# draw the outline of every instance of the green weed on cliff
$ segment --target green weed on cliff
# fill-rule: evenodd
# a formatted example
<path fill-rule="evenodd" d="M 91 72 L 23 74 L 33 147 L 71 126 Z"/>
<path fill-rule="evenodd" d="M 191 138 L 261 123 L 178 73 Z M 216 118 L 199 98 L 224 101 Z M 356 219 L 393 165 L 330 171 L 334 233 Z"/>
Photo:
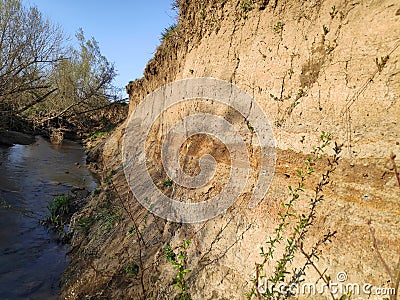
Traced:
<path fill-rule="evenodd" d="M 163 30 L 161 34 L 161 40 L 162 42 L 167 41 L 174 37 L 174 35 L 177 29 L 178 24 L 173 24 Z"/>
<path fill-rule="evenodd" d="M 249 0 L 245 0 L 247 1 L 242 1 L 240 4 L 240 16 L 242 19 L 246 19 L 248 18 L 248 14 L 253 8 L 253 1 Z"/>
<path fill-rule="evenodd" d="M 269 237 L 265 245 L 260 248 L 261 263 L 257 263 L 255 267 L 255 276 L 252 280 L 252 288 L 246 295 L 249 300 L 255 297 L 259 299 L 285 299 L 295 296 L 289 287 L 301 283 L 308 267 L 313 267 L 317 272 L 321 273 L 315 265 L 314 260 L 318 258 L 319 252 L 319 247 L 329 241 L 337 233 L 328 231 L 307 253 L 302 244 L 306 241 L 307 234 L 309 230 L 313 225 L 316 218 L 316 210 L 319 203 L 324 200 L 323 189 L 330 181 L 330 176 L 335 170 L 339 160 L 339 156 L 342 146 L 335 143 L 334 148 L 334 157 L 327 160 L 327 168 L 314 188 L 314 196 L 310 199 L 307 213 L 296 214 L 294 206 L 305 193 L 306 181 L 315 171 L 314 166 L 316 161 L 321 159 L 326 149 L 331 143 L 331 135 L 322 131 L 320 138 L 320 145 L 314 148 L 312 152 L 313 155 L 308 157 L 304 164 L 303 169 L 297 171 L 298 180 L 296 186 L 288 186 L 290 196 L 288 201 L 282 204 L 282 209 L 279 215 L 279 223 L 274 231 L 274 235 Z M 295 257 L 300 254 L 305 257 L 306 261 L 300 269 L 288 270 Z M 277 248 L 282 249 L 282 255 L 277 259 Z M 268 274 L 268 270 L 273 270 L 272 274 Z M 327 279 L 323 276 L 322 280 L 327 281 Z M 277 286 L 284 287 L 278 289 Z"/>
<path fill-rule="evenodd" d="M 285 23 L 279 21 L 274 27 L 273 30 L 277 33 L 281 34 L 283 31 L 283 30 Z"/>
<path fill-rule="evenodd" d="M 171 187 L 173 183 L 173 181 L 169 178 L 163 182 L 163 186 L 164 188 Z"/>
<path fill-rule="evenodd" d="M 335 19 L 334 18 L 337 14 L 338 12 L 335 6 L 332 6 L 330 13 L 331 19 Z"/>
<path fill-rule="evenodd" d="M 139 273 L 139 269 L 140 269 L 138 264 L 136 263 L 138 262 L 134 262 L 126 266 L 124 270 L 125 270 L 126 273 L 132 275 L 136 277 Z"/>
<path fill-rule="evenodd" d="M 174 285 L 179 289 L 179 300 L 190 300 L 191 297 L 188 291 L 186 276 L 188 274 L 192 271 L 186 268 L 186 262 L 187 256 L 186 252 L 188 247 L 192 242 L 189 240 L 186 241 L 184 241 L 182 245 L 178 247 L 177 252 L 174 252 L 172 248 L 168 245 L 165 246 L 164 251 L 167 260 L 173 267 L 177 272 L 173 280 Z"/>
<path fill-rule="evenodd" d="M 380 58 L 380 60 L 377 58 L 375 58 L 375 62 L 378 69 L 379 74 L 381 71 L 382 73 L 382 71 L 386 64 L 389 59 L 389 55 L 387 55 L 385 56 Z"/>

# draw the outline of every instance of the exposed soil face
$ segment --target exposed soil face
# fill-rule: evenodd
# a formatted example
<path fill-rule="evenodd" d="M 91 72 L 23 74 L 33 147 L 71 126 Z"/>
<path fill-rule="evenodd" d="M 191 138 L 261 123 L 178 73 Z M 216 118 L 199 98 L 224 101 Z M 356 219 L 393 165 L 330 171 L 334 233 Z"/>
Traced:
<path fill-rule="evenodd" d="M 253 210 L 247 208 L 250 193 L 245 193 L 226 214 L 199 225 L 189 225 L 169 223 L 153 216 L 127 195 L 128 190 L 123 173 L 119 172 L 111 177 L 122 198 L 125 208 L 129 206 L 140 229 L 143 242 L 144 282 L 149 298 L 164 297 L 171 300 L 177 292 L 171 283 L 175 273 L 166 261 L 163 249 L 166 243 L 176 246 L 184 239 L 190 239 L 195 243 L 188 251 L 188 265 L 193 271 L 189 281 L 192 295 L 200 299 L 222 299 L 227 296 L 225 288 L 229 286 L 228 298 L 239 299 L 249 288 L 248 280 L 253 272 L 254 263 L 259 260 L 259 248 L 278 223 L 281 205 L 288 195 L 287 185 L 296 185 L 296 170 L 302 168 L 307 156 L 288 150 L 279 151 L 275 179 L 266 199 Z M 386 258 L 392 265 L 396 263 L 399 241 L 393 230 L 393 220 L 398 220 L 399 210 L 397 199 L 391 196 L 397 192 L 396 182 L 384 159 L 365 159 L 359 165 L 343 159 L 325 192 L 325 200 L 318 211 L 317 222 L 310 231 L 306 245 L 311 245 L 330 229 L 338 232 L 332 243 L 324 247 L 318 264 L 332 274 L 346 270 L 353 281 L 360 282 L 364 280 L 376 285 L 384 284 L 387 277 L 376 258 L 376 254 L 371 246 L 371 239 L 367 222 L 371 219 Z M 78 299 L 88 292 L 96 297 L 136 299 L 141 297 L 141 288 L 138 278 L 126 272 L 125 267 L 139 262 L 137 237 L 130 231 L 134 224 L 125 213 L 112 185 L 104 184 L 104 191 L 94 198 L 76 220 L 94 220 L 87 227 L 76 230 L 72 245 L 72 263 L 64 277 L 69 294 L 62 294 L 67 298 Z M 307 199 L 313 194 L 312 188 L 319 179 L 317 174 L 307 182 L 306 194 L 297 205 L 298 211 L 306 211 Z M 318 173 L 326 167 L 325 158 L 316 167 Z M 207 198 L 210 194 L 199 191 L 196 199 Z M 310 270 L 308 280 L 316 280 L 317 273 Z M 166 193 L 172 194 L 172 188 L 165 188 Z M 179 197 L 182 191 L 175 191 L 175 197 Z M 214 183 L 214 190 L 221 186 Z"/>
<path fill-rule="evenodd" d="M 189 291 L 193 299 L 242 299 L 251 286 L 250 277 L 255 275 L 255 263 L 261 261 L 260 246 L 264 246 L 278 224 L 282 205 L 289 197 L 288 186 L 298 184 L 297 170 L 302 168 L 323 131 L 332 133 L 335 140 L 344 144 L 340 162 L 323 191 L 325 199 L 318 206 L 315 222 L 308 232 L 303 248 L 308 249 L 329 231 L 338 231 L 330 243 L 322 245 L 318 267 L 334 278 L 340 272 L 347 272 L 348 282 L 387 287 L 389 278 L 374 249 L 368 221 L 374 229 L 378 245 L 389 266 L 395 268 L 400 254 L 400 216 L 399 189 L 389 157 L 391 152 L 400 156 L 399 134 L 400 30 L 399 4 L 395 0 L 350 2 L 346 1 L 249 1 L 249 7 L 243 5 L 243 1 L 180 1 L 179 25 L 169 39 L 164 41 L 147 67 L 143 78 L 129 84 L 127 90 L 130 95 L 130 114 L 145 96 L 166 83 L 191 77 L 213 77 L 234 83 L 254 97 L 263 109 L 272 125 L 277 144 L 277 159 L 274 179 L 264 200 L 254 209 L 247 208 L 257 172 L 252 173 L 242 195 L 226 213 L 201 224 L 180 224 L 167 222 L 151 214 L 132 198 L 121 167 L 121 151 L 125 123 L 91 150 L 90 158 L 103 180 L 102 189 L 75 219 L 82 227 L 74 232 L 71 248 L 72 262 L 64 276 L 63 295 L 64 299 L 98 298 L 131 299 L 173 299 L 179 294 L 172 281 L 176 273 L 165 257 L 164 248 L 166 244 L 176 247 L 189 238 L 194 243 L 187 248 L 187 268 L 192 270 L 188 276 Z M 206 136 L 195 136 L 187 141 L 180 154 L 181 167 L 190 175 L 199 172 L 199 158 L 204 154 L 212 154 L 218 162 L 217 178 L 208 185 L 189 193 L 193 201 L 207 201 L 224 187 L 231 162 L 224 146 Z M 189 195 L 188 191 L 175 185 L 163 184 L 168 179 L 162 169 L 159 143 L 165 136 L 167 128 L 181 117 L 202 109 L 220 115 L 227 115 L 221 106 L 178 106 L 161 117 L 147 138 L 147 165 L 154 181 L 164 193 L 177 199 Z M 329 149 L 325 156 L 314 165 L 315 173 L 307 179 L 305 188 L 294 208 L 298 212 L 306 212 L 315 189 L 333 153 Z M 244 138 L 248 147 L 253 148 L 252 136 L 244 119 L 233 114 L 230 120 L 246 131 Z M 307 282 L 315 282 L 320 276 L 311 267 L 306 278 Z M 250 159 L 252 168 L 258 168 L 257 150 L 253 150 Z M 294 259 L 293 267 L 304 265 L 304 258 Z M 277 257 L 283 251 L 278 246 Z"/>

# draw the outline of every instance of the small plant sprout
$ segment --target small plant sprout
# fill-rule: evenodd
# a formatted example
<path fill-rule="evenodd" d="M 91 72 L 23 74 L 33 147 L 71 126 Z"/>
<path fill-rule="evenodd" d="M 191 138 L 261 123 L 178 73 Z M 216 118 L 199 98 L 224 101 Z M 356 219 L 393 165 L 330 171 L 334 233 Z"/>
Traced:
<path fill-rule="evenodd" d="M 163 186 L 164 188 L 172 186 L 173 182 L 169 177 L 165 182 L 164 180 Z"/>
<path fill-rule="evenodd" d="M 205 20 L 207 15 L 206 12 L 207 11 L 203 8 L 201 12 L 201 16 L 202 20 Z"/>
<path fill-rule="evenodd" d="M 282 100 L 278 98 L 278 97 L 271 93 L 270 92 L 270 96 L 273 100 L 278 101 L 282 101 Z"/>
<path fill-rule="evenodd" d="M 246 19 L 247 19 L 248 15 L 247 17 L 248 12 L 250 12 L 253 8 L 253 4 L 251 0 L 245 0 L 247 1 L 243 1 L 240 3 L 241 13 L 241 18 Z"/>
<path fill-rule="evenodd" d="M 254 128 L 248 120 L 246 120 L 246 122 L 247 126 L 251 133 L 254 133 L 255 128 L 254 130 Z"/>
<path fill-rule="evenodd" d="M 337 14 L 339 12 L 337 11 L 335 6 L 332 6 L 330 14 L 332 20 Z"/>
<path fill-rule="evenodd" d="M 96 132 L 89 137 L 90 140 L 92 140 L 102 136 L 106 134 L 107 133 L 102 131 L 98 131 Z"/>
<path fill-rule="evenodd" d="M 324 35 L 327 35 L 329 32 L 329 28 L 325 25 L 323 25 L 323 29 Z"/>
<path fill-rule="evenodd" d="M 136 228 L 134 227 L 136 226 L 131 225 L 133 226 L 130 226 L 128 230 L 128 234 L 132 234 L 135 233 Z"/>
<path fill-rule="evenodd" d="M 243 11 L 244 12 L 249 12 L 252 8 L 252 2 L 250 1 L 243 1 L 241 4 L 241 8 Z"/>
<path fill-rule="evenodd" d="M 380 58 L 380 60 L 377 58 L 375 58 L 375 62 L 377 66 L 379 74 L 382 71 L 386 64 L 389 58 L 389 55 L 387 55 L 385 56 Z"/>
<path fill-rule="evenodd" d="M 325 149 L 331 142 L 332 136 L 331 134 L 324 131 L 323 130 L 320 137 L 321 143 L 321 145 L 314 147 L 313 146 L 312 155 L 313 153 L 316 157 L 316 159 L 320 159 L 323 154 L 325 153 Z"/>
<path fill-rule="evenodd" d="M 308 96 L 307 91 L 303 90 L 305 89 L 300 88 L 297 93 L 297 99 L 299 99 L 303 97 L 307 97 Z"/>
<path fill-rule="evenodd" d="M 273 27 L 275 28 L 273 28 L 276 33 L 282 33 L 283 31 L 283 30 L 285 23 L 284 23 L 280 21 Z"/>
<path fill-rule="evenodd" d="M 128 274 L 132 275 L 136 277 L 139 273 L 139 265 L 135 262 L 133 262 L 133 263 L 126 266 L 125 268 L 125 272 Z"/>

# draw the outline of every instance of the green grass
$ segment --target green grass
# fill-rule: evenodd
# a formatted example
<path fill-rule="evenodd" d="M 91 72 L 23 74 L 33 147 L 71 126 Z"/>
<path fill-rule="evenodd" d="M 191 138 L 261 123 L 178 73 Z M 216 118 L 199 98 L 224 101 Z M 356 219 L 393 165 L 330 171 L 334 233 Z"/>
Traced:
<path fill-rule="evenodd" d="M 253 9 L 253 2 L 250 0 L 245 0 L 247 1 L 242 1 L 240 4 L 241 12 L 240 17 L 247 20 L 248 16 L 247 14 Z"/>
<path fill-rule="evenodd" d="M 165 41 L 170 40 L 174 32 L 177 28 L 177 24 L 173 24 L 163 30 L 161 34 L 161 41 Z"/>
<path fill-rule="evenodd" d="M 117 223 L 123 219 L 122 215 L 116 210 L 114 209 L 106 209 L 102 211 L 101 211 L 97 217 L 95 218 L 102 222 L 101 227 L 107 231 L 105 232 L 108 232 L 114 228 Z"/>
<path fill-rule="evenodd" d="M 103 130 L 101 130 L 97 131 L 90 136 L 89 139 L 93 140 L 113 131 L 116 127 L 115 123 L 110 125 L 106 126 L 103 127 Z"/>
<path fill-rule="evenodd" d="M 95 222 L 96 221 L 95 218 L 88 216 L 90 217 L 83 217 L 78 219 L 76 225 L 77 228 L 86 234 L 88 234 L 90 229 Z"/>
<path fill-rule="evenodd" d="M 136 262 L 132 262 L 134 263 L 128 265 L 125 267 L 125 271 L 127 274 L 132 275 L 136 277 L 139 273 L 139 269 L 140 269 L 138 264 Z"/>
<path fill-rule="evenodd" d="M 48 211 L 48 215 L 41 222 L 41 224 L 54 229 L 56 231 L 62 232 L 72 212 L 72 197 L 64 195 L 59 195 L 50 202 L 47 207 Z"/>
<path fill-rule="evenodd" d="M 102 131 L 99 131 L 95 132 L 91 137 L 90 135 L 90 139 L 95 139 L 102 136 L 106 134 L 106 132 Z"/>

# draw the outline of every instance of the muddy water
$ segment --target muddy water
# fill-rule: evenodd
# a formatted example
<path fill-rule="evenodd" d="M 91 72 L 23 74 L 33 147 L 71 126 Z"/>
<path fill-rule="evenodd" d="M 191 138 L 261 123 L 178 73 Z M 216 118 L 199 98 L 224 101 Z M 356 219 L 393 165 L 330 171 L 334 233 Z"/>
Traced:
<path fill-rule="evenodd" d="M 92 190 L 96 187 L 96 183 L 87 169 L 83 167 L 85 163 L 85 153 L 79 144 L 67 141 L 60 147 L 53 146 L 39 136 L 35 144 L 25 146 L 17 145 L 10 148 L 0 147 L 0 299 L 58 299 L 60 290 L 59 285 L 61 274 L 68 264 L 67 247 L 57 243 L 54 236 L 43 227 L 39 225 L 39 220 L 46 216 L 48 203 L 57 195 L 67 191 L 74 187 L 80 187 Z"/>

